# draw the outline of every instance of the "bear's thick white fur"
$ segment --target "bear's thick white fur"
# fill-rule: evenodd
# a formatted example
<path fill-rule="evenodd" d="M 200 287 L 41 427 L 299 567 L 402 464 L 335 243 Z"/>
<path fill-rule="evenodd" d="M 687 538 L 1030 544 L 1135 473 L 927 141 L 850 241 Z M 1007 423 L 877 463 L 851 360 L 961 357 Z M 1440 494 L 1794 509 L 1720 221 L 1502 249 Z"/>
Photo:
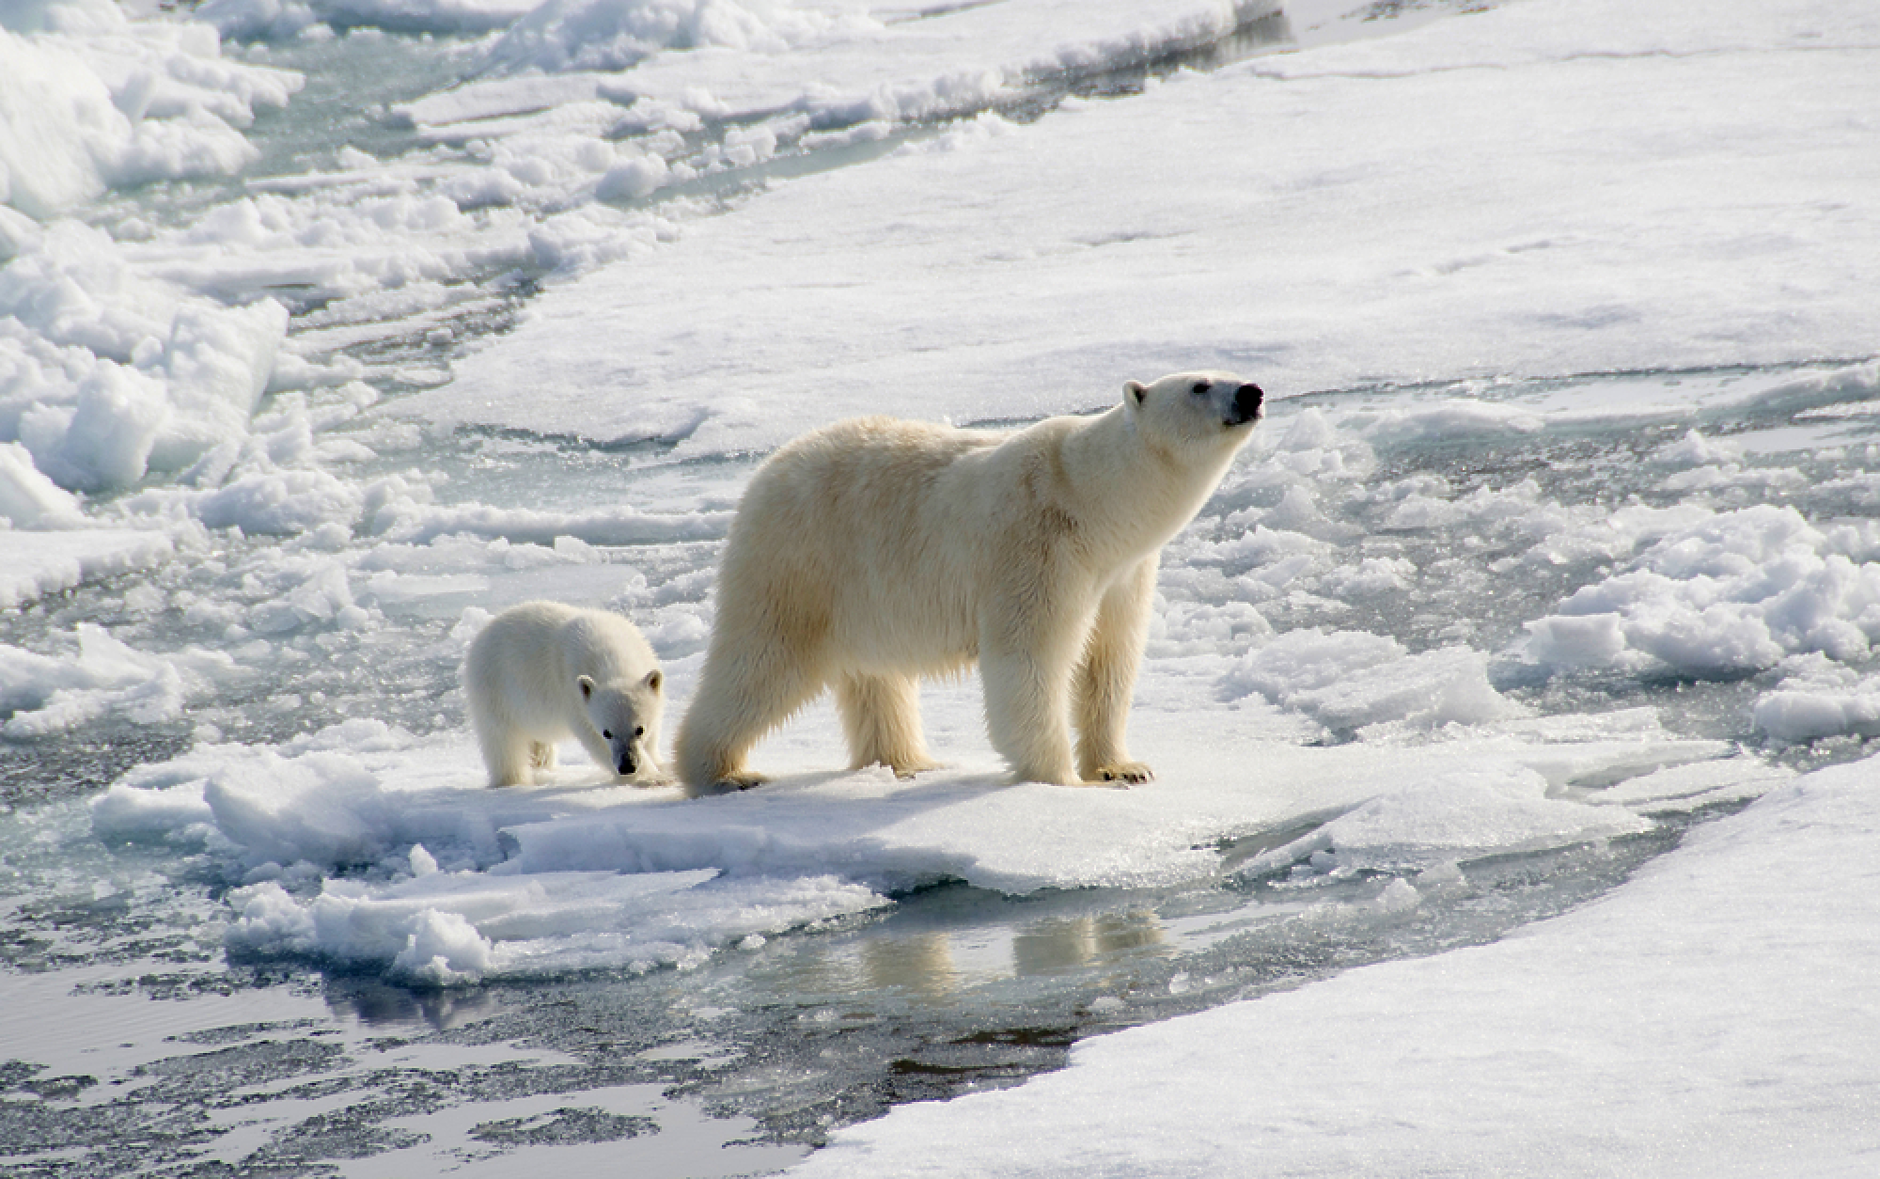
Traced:
<path fill-rule="evenodd" d="M 1146 781 L 1152 774 L 1125 750 L 1126 716 L 1144 643 L 1161 547 L 1190 520 L 1217 485 L 1261 414 L 1260 389 L 1225 373 L 1185 373 L 1127 386 L 1121 404 L 1095 417 L 1056 417 L 1015 432 L 990 432 L 884 418 L 850 420 L 801 436 L 775 453 L 754 476 L 731 526 L 718 583 L 716 615 L 699 689 L 679 729 L 677 770 L 692 793 L 762 782 L 744 763 L 756 740 L 826 688 L 834 688 L 855 768 L 880 762 L 903 776 L 935 766 L 926 751 L 918 712 L 917 679 L 980 665 L 990 739 L 1020 781 Z"/>
<path fill-rule="evenodd" d="M 556 765 L 556 741 L 572 733 L 596 761 L 620 777 L 647 784 L 667 780 L 655 758 L 663 701 L 663 676 L 654 654 L 636 627 L 618 613 L 534 600 L 514 606 L 493 618 L 470 644 L 463 670 L 469 714 L 488 768 L 491 787 L 531 783 L 534 771 Z"/>

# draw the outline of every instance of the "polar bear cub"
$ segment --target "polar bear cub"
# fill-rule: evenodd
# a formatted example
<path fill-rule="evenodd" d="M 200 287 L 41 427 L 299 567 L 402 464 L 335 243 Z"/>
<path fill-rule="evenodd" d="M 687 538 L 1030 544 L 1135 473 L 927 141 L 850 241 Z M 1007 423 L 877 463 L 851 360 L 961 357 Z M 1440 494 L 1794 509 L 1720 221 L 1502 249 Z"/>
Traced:
<path fill-rule="evenodd" d="M 463 670 L 468 709 L 494 787 L 529 783 L 535 771 L 556 765 L 556 741 L 572 733 L 596 761 L 620 776 L 648 784 L 666 780 L 654 756 L 663 706 L 663 676 L 650 647 L 633 623 L 610 611 L 572 607 L 552 601 L 530 601 L 515 606 L 494 617 L 470 644 Z"/>
<path fill-rule="evenodd" d="M 930 767 L 918 713 L 917 679 L 980 665 L 989 737 L 1018 780 L 1063 783 L 1148 780 L 1152 771 L 1127 753 L 1124 727 L 1149 621 L 1160 551 L 1211 495 L 1264 410 L 1261 388 L 1230 374 L 1200 371 L 1127 384 L 1119 405 L 1095 417 L 1055 417 L 1015 432 L 979 431 L 877 417 L 842 422 L 800 437 L 778 451 L 755 474 L 737 509 L 723 556 L 713 628 L 697 694 L 682 723 L 676 749 L 679 774 L 692 793 L 760 783 L 744 762 L 756 740 L 826 688 L 834 688 L 854 767 L 883 763 L 902 776 Z"/>

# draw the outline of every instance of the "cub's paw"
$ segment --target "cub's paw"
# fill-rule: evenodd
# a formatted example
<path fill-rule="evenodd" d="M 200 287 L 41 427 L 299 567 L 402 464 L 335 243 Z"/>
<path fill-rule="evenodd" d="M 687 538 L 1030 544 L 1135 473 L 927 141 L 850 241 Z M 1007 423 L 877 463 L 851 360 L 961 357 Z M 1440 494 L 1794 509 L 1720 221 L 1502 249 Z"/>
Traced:
<path fill-rule="evenodd" d="M 1096 768 L 1093 778 L 1096 782 L 1126 784 L 1141 784 L 1152 780 L 1154 776 L 1153 771 L 1144 763 L 1132 761 L 1107 764 Z"/>

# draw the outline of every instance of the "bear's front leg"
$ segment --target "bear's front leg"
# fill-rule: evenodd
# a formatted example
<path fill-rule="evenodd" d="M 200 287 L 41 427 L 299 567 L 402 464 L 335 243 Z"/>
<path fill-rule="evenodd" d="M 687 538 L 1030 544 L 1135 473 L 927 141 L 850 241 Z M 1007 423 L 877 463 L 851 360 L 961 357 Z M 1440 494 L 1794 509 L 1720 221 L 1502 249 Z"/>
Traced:
<path fill-rule="evenodd" d="M 668 786 L 676 784 L 677 778 L 658 760 L 653 744 L 644 744 L 638 747 L 639 759 L 638 771 L 631 779 L 635 785 L 645 788 Z"/>
<path fill-rule="evenodd" d="M 1084 658 L 1077 675 L 1076 698 L 1079 772 L 1089 781 L 1141 783 L 1154 778 L 1148 765 L 1131 759 L 1126 749 L 1126 724 L 1146 637 L 1159 558 L 1151 556 L 1124 574 L 1101 598 L 1084 650 Z"/>
<path fill-rule="evenodd" d="M 504 717 L 487 708 L 479 709 L 473 699 L 470 709 L 473 725 L 488 773 L 488 785 L 495 788 L 530 784 L 533 780 L 532 754 L 534 746 L 526 735 L 515 730 Z"/>
<path fill-rule="evenodd" d="M 994 747 L 1007 759 L 1017 780 L 1076 785 L 1083 783 L 1073 762 L 1069 723 L 1071 687 L 1080 643 L 1087 630 L 1089 612 L 1068 601 L 1062 592 L 996 598 L 982 620 L 979 659 L 989 736 Z"/>

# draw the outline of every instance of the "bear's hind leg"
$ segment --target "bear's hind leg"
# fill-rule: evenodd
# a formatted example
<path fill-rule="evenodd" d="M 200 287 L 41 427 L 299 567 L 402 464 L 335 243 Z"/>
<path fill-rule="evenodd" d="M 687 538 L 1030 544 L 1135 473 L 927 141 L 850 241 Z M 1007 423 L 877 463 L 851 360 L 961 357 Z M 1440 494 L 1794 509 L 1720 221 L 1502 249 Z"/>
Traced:
<path fill-rule="evenodd" d="M 744 767 L 746 758 L 759 739 L 823 690 L 824 681 L 781 644 L 740 636 L 722 640 L 716 630 L 697 692 L 680 725 L 675 747 L 678 774 L 692 797 L 722 788 L 746 790 L 768 779 Z"/>
<path fill-rule="evenodd" d="M 926 753 L 919 712 L 917 681 L 910 677 L 849 674 L 837 681 L 837 700 L 852 757 L 851 768 L 856 769 L 875 764 L 887 765 L 900 778 L 910 777 L 917 772 L 939 767 Z"/>

